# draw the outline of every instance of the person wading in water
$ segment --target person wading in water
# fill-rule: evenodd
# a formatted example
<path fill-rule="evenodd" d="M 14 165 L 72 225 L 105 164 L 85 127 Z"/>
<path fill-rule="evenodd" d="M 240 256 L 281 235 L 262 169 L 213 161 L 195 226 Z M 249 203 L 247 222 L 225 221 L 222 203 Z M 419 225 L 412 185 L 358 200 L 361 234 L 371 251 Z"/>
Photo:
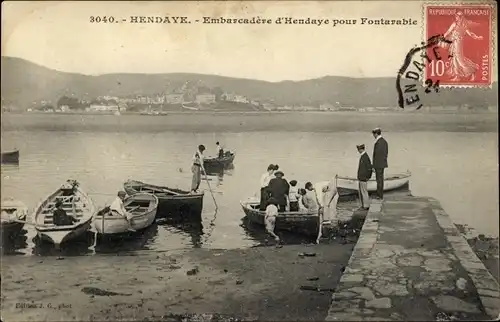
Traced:
<path fill-rule="evenodd" d="M 191 193 L 197 193 L 201 182 L 201 172 L 204 160 L 204 156 L 203 153 L 205 150 L 205 146 L 203 145 L 199 145 L 198 149 L 193 156 L 193 161 L 192 170 L 193 176 L 192 178 Z"/>

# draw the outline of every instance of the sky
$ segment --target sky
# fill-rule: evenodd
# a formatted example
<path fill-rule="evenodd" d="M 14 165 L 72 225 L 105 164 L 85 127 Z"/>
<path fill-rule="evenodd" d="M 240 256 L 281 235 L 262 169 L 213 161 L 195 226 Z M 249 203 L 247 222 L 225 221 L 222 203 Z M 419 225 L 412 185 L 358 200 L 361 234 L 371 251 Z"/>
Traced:
<path fill-rule="evenodd" d="M 2 55 L 22 58 L 56 70 L 93 75 L 109 73 L 162 73 L 181 72 L 209 74 L 274 81 L 311 79 L 330 75 L 356 77 L 395 77 L 408 51 L 424 40 L 422 1 L 346 1 L 242 2 L 91 2 L 37 2 L 3 1 L 2 6 Z M 204 16 L 211 17 L 251 18 L 258 17 L 275 20 L 279 17 L 329 19 L 330 24 L 321 26 L 307 25 L 226 25 L 195 23 L 196 19 L 202 21 Z M 130 16 L 187 16 L 192 24 L 130 24 Z M 361 25 L 359 20 L 363 17 L 370 19 L 416 19 L 417 25 L 402 26 L 398 25 L 387 26 Z M 90 16 L 112 16 L 120 23 L 89 23 Z M 357 25 L 332 25 L 332 19 L 357 19 Z"/>

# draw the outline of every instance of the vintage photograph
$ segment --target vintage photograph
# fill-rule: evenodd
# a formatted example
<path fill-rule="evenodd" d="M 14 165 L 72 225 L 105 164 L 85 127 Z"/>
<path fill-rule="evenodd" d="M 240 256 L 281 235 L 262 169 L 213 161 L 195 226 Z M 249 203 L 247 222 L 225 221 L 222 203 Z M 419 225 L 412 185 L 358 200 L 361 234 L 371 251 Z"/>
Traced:
<path fill-rule="evenodd" d="M 484 321 L 500 319 L 497 3 L 493 1 L 331 1 L 3 1 L 1 16 L 1 321 Z"/>

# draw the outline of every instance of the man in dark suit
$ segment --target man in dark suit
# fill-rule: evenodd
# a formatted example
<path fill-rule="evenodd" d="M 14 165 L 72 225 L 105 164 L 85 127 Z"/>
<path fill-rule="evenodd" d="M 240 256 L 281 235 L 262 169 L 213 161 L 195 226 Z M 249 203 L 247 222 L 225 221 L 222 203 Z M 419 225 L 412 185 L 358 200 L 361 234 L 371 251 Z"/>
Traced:
<path fill-rule="evenodd" d="M 380 128 L 375 128 L 372 132 L 375 139 L 373 154 L 373 167 L 375 171 L 376 176 L 377 188 L 377 195 L 378 199 L 383 199 L 384 183 L 384 171 L 388 166 L 387 160 L 388 156 L 388 144 L 386 140 L 382 137 L 382 133 Z"/>
<path fill-rule="evenodd" d="M 360 157 L 359 161 L 357 178 L 359 183 L 359 197 L 361 204 L 361 208 L 359 209 L 366 210 L 369 208 L 370 202 L 367 186 L 367 181 L 371 178 L 372 174 L 372 166 L 371 161 L 368 155 L 365 150 L 365 146 L 365 144 L 357 145 L 358 152 L 360 153 Z"/>
<path fill-rule="evenodd" d="M 270 196 L 276 199 L 279 212 L 284 212 L 288 203 L 289 191 L 290 187 L 286 179 L 283 178 L 284 174 L 282 171 L 275 171 L 275 177 L 270 180 L 268 185 L 268 189 L 270 193 Z"/>

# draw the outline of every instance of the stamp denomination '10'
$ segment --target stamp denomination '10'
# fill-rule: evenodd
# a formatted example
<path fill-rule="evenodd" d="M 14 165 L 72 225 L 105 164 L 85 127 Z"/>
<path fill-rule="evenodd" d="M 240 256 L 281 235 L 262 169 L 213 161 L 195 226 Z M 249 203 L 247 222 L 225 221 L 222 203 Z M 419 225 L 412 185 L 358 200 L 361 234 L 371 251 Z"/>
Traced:
<path fill-rule="evenodd" d="M 431 5 L 425 7 L 426 23 L 426 37 L 429 38 L 435 35 L 443 35 L 447 42 L 440 42 L 438 49 L 441 59 L 434 60 L 426 66 L 424 79 L 429 79 L 434 82 L 439 81 L 441 86 L 490 86 L 492 82 L 492 37 L 492 6 L 480 5 L 455 5 L 437 6 Z M 434 55 L 433 48 L 428 48 L 428 55 Z"/>

